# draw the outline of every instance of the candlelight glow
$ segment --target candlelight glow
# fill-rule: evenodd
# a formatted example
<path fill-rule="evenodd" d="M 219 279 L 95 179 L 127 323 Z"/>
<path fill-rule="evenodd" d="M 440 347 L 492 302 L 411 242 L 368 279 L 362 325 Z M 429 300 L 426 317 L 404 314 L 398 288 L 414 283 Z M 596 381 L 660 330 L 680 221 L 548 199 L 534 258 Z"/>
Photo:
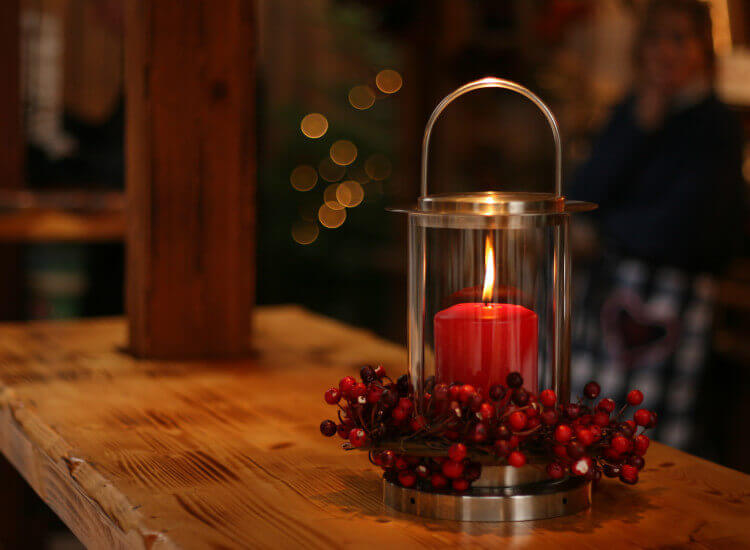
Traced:
<path fill-rule="evenodd" d="M 489 302 L 492 298 L 495 279 L 495 269 L 494 250 L 489 235 L 488 235 L 486 240 L 485 253 L 485 275 L 482 296 L 482 300 L 485 302 Z"/>
<path fill-rule="evenodd" d="M 323 136 L 328 131 L 328 122 L 325 116 L 319 113 L 310 113 L 303 118 L 300 124 L 301 132 L 307 137 L 313 139 L 317 139 Z"/>

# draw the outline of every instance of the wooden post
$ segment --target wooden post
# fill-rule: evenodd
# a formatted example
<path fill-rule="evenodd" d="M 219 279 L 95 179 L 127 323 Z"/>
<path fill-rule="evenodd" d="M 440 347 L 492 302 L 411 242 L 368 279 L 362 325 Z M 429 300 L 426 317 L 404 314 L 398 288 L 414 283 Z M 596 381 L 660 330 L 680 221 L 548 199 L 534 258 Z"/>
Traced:
<path fill-rule="evenodd" d="M 202 0 L 127 0 L 125 45 L 127 117 L 126 138 L 126 179 L 128 203 L 126 307 L 129 320 L 131 350 L 136 356 L 159 358 L 224 357 L 246 354 L 249 350 L 250 316 L 254 294 L 255 84 L 255 33 L 253 0 L 224 0 L 215 3 Z"/>
<path fill-rule="evenodd" d="M 0 189 L 16 189 L 24 186 L 24 140 L 22 120 L 20 70 L 20 0 L 1 0 L 0 8 Z M 0 244 L 0 301 L 0 320 L 17 320 L 22 318 L 24 311 L 23 290 L 24 284 L 22 251 L 20 245 L 10 244 Z"/>

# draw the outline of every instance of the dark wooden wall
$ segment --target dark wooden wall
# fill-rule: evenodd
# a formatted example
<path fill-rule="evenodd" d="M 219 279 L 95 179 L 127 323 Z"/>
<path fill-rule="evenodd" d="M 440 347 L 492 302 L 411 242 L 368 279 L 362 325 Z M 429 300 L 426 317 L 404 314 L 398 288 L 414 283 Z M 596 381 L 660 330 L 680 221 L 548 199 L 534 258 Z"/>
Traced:
<path fill-rule="evenodd" d="M 130 328 L 130 347 L 137 356 L 180 358 L 242 355 L 249 351 L 250 317 L 254 286 L 255 92 L 255 33 L 253 0 L 163 2 L 156 0 L 133 0 L 126 3 L 126 181 L 129 206 L 127 244 L 126 305 Z"/>

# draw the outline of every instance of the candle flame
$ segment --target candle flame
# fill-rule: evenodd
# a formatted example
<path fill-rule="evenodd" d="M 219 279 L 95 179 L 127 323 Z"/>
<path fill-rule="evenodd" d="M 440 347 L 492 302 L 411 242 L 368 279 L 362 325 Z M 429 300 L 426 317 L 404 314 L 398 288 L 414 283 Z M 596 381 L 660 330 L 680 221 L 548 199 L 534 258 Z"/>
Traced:
<path fill-rule="evenodd" d="M 493 291 L 495 280 L 495 269 L 494 250 L 489 235 L 486 237 L 485 256 L 485 273 L 482 297 L 483 302 L 489 302 L 492 298 Z"/>

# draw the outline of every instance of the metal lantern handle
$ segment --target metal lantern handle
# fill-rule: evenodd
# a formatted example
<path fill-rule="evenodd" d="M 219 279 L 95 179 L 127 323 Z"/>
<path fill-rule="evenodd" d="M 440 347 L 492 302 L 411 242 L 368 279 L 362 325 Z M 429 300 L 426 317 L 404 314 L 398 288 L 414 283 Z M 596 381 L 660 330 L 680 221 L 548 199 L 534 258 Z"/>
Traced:
<path fill-rule="evenodd" d="M 508 80 L 492 77 L 487 77 L 463 85 L 448 95 L 436 106 L 429 119 L 426 126 L 422 145 L 421 186 L 421 195 L 426 197 L 428 192 L 427 180 L 429 145 L 433 127 L 438 117 L 449 104 L 462 95 L 472 91 L 487 88 L 498 88 L 510 90 L 518 93 L 532 101 L 544 114 L 552 131 L 554 140 L 556 160 L 555 177 L 555 193 L 557 197 L 562 197 L 562 156 L 561 139 L 557 120 L 547 105 L 535 94 L 520 84 Z"/>

